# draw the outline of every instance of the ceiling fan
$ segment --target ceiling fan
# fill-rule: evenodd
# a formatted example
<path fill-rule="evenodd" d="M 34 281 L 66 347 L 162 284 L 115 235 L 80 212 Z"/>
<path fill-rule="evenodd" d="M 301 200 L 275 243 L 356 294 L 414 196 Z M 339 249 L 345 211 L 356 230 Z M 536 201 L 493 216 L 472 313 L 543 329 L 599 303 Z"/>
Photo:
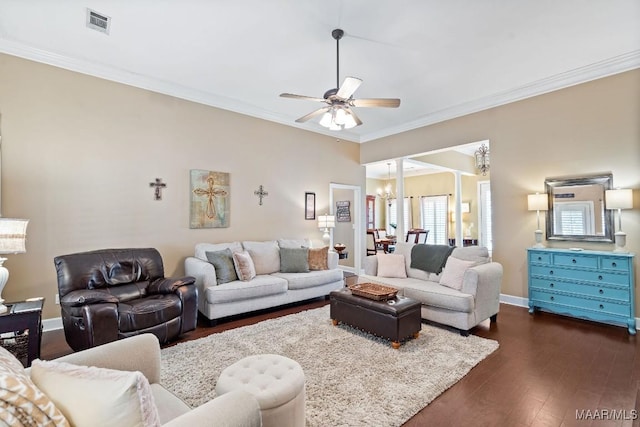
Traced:
<path fill-rule="evenodd" d="M 339 84 L 339 42 L 345 32 L 341 29 L 334 29 L 331 34 L 336 41 L 337 51 L 337 69 L 336 84 L 337 88 L 330 89 L 325 92 L 322 98 L 286 93 L 279 94 L 282 97 L 307 100 L 326 103 L 327 105 L 297 119 L 296 123 L 302 123 L 321 115 L 323 116 L 319 124 L 332 130 L 338 130 L 347 129 L 363 124 L 351 107 L 376 107 L 397 108 L 400 104 L 400 99 L 394 98 L 384 98 L 354 99 L 353 95 L 363 81 L 355 77 L 346 77 L 341 86 Z"/>

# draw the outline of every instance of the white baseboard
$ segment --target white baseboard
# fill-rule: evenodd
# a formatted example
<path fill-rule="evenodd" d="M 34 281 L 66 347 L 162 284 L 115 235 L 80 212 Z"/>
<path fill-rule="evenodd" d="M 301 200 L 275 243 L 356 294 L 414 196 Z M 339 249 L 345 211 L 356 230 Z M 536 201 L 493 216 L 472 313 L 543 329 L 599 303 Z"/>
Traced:
<path fill-rule="evenodd" d="M 42 322 L 43 328 L 43 332 L 51 331 L 53 330 L 62 329 L 63 327 L 62 321 L 61 317 L 55 317 L 57 318 L 45 319 Z"/>

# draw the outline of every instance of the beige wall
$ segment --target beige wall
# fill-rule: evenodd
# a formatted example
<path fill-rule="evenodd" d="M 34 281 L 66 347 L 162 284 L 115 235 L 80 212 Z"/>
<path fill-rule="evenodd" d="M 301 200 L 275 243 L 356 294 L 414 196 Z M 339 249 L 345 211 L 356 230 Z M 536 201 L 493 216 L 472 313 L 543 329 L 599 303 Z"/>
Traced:
<path fill-rule="evenodd" d="M 162 254 L 167 275 L 182 274 L 184 257 L 192 255 L 195 243 L 301 237 L 322 238 L 316 222 L 304 220 L 304 191 L 316 192 L 317 214 L 328 211 L 329 182 L 365 186 L 365 169 L 359 163 L 359 145 L 277 124 L 5 55 L 0 55 L 0 113 L 2 117 L 2 214 L 6 217 L 22 217 L 30 219 L 26 254 L 10 255 L 5 263 L 11 275 L 3 295 L 8 301 L 35 296 L 46 296 L 44 318 L 58 317 L 60 313 L 54 302 L 57 286 L 53 259 L 56 255 L 110 247 L 156 247 Z M 231 183 L 231 227 L 222 229 L 189 229 L 189 169 L 201 169 L 229 172 Z M 153 201 L 153 189 L 148 186 L 157 177 L 168 183 L 161 201 Z M 253 193 L 260 184 L 269 193 L 261 207 Z"/>
<path fill-rule="evenodd" d="M 526 249 L 534 243 L 533 231 L 536 227 L 536 213 L 527 211 L 527 194 L 544 191 L 544 178 L 605 172 L 612 172 L 615 186 L 634 189 L 634 209 L 623 213 L 623 228 L 627 235 L 627 248 L 634 253 L 640 252 L 640 155 L 640 70 L 635 70 L 510 104 L 363 144 L 361 151 L 361 163 L 367 163 L 420 153 L 485 139 L 490 141 L 491 155 L 491 182 L 493 217 L 494 259 L 504 265 L 503 294 L 527 298 L 527 280 Z M 613 250 L 613 244 L 595 243 L 559 242 L 548 242 L 548 246 L 564 248 L 576 246 L 599 250 Z M 640 315 L 640 293 L 639 264 L 636 256 L 635 265 L 636 287 L 636 316 Z"/>

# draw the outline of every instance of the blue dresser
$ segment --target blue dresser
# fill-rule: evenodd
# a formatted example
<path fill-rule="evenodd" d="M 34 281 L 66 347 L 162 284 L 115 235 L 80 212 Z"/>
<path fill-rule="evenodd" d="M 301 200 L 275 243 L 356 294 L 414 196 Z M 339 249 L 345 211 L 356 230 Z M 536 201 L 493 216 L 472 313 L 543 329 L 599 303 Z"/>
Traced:
<path fill-rule="evenodd" d="M 529 312 L 533 313 L 537 308 L 556 313 L 606 323 L 627 326 L 630 334 L 636 334 L 636 328 L 634 298 L 635 289 L 634 282 L 634 255 L 600 251 L 575 251 L 566 249 L 530 248 L 528 252 L 528 274 Z"/>

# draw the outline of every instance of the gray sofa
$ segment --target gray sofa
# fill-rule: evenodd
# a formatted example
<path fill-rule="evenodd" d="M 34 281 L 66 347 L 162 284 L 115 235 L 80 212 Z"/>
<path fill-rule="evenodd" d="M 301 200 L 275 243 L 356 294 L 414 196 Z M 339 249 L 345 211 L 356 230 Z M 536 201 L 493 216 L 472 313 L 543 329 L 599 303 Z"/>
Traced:
<path fill-rule="evenodd" d="M 474 265 L 464 271 L 460 291 L 440 284 L 442 274 L 436 274 L 410 267 L 413 243 L 397 243 L 394 254 L 404 256 L 407 278 L 378 276 L 378 257 L 383 255 L 369 256 L 365 258 L 364 269 L 366 274 L 359 277 L 358 283 L 370 282 L 390 286 L 399 289 L 399 294 L 421 302 L 421 318 L 457 328 L 465 336 L 469 334 L 469 330 L 488 318 L 495 322 L 499 308 L 499 299 L 503 270 L 501 264 L 490 261 L 487 248 L 474 246 L 454 249 L 450 256 L 465 261 L 473 261 Z"/>
<path fill-rule="evenodd" d="M 344 287 L 343 271 L 338 268 L 338 254 L 330 251 L 327 254 L 327 269 L 304 272 L 280 272 L 280 248 L 293 248 L 310 247 L 312 243 L 308 239 L 278 240 L 255 242 L 256 241 L 231 242 L 214 244 L 208 243 L 196 244 L 194 256 L 185 259 L 185 271 L 187 275 L 195 277 L 198 291 L 198 310 L 214 325 L 217 320 L 231 316 L 326 296 L 332 291 Z M 257 275 L 249 281 L 237 280 L 221 284 L 217 284 L 215 267 L 208 261 L 207 253 L 228 249 L 234 252 L 247 251 L 253 260 Z"/>

